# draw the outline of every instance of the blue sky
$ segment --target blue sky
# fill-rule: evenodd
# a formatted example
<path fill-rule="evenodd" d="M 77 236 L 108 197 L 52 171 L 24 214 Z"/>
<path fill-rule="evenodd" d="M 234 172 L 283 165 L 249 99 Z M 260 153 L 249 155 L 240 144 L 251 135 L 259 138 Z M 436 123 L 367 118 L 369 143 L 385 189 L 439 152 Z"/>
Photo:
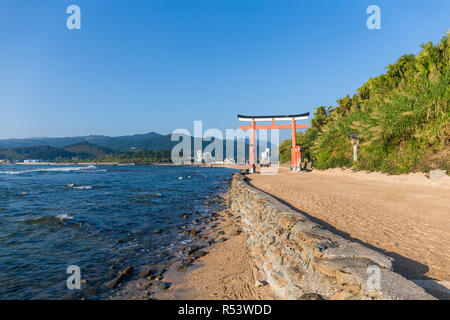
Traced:
<path fill-rule="evenodd" d="M 235 114 L 286 114 L 312 112 L 319 105 L 333 105 L 338 98 L 351 94 L 368 79 L 384 72 L 386 66 L 405 53 L 418 53 L 420 44 L 429 41 L 437 42 L 450 27 L 450 0 L 419 1 L 415 0 L 338 0 L 334 1 L 266 0 L 112 0 L 108 1 L 96 0 L 0 0 L 0 139 L 45 136 L 66 136 L 100 134 L 116 136 L 154 131 L 166 134 L 177 128 L 193 129 L 193 120 L 203 120 L 203 128 L 234 128 L 239 125 Z M 66 25 L 66 8 L 73 3 L 81 7 L 82 30 L 67 30 Z M 371 3 L 381 7 L 381 30 L 368 30 L 366 26 L 366 9 Z"/>

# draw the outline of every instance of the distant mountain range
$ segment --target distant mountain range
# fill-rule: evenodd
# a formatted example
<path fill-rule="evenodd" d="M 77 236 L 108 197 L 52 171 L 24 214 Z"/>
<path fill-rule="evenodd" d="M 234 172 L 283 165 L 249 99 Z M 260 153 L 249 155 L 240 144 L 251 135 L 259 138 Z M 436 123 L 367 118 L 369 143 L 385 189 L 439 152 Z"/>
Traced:
<path fill-rule="evenodd" d="M 116 151 L 124 151 L 137 149 L 144 150 L 170 150 L 173 146 L 170 135 L 163 135 L 153 132 L 145 134 L 139 134 L 127 136 L 112 137 L 99 135 L 95 135 L 75 137 L 53 138 L 40 138 L 12 139 L 0 140 L 0 149 L 11 148 L 47 146 L 59 148 L 79 143 L 85 142 Z"/>
<path fill-rule="evenodd" d="M 7 159 L 17 161 L 22 161 L 28 159 L 37 159 L 47 161 L 65 161 L 73 159 L 82 160 L 87 160 L 119 157 L 125 153 L 135 153 L 142 150 L 158 152 L 159 151 L 170 151 L 180 141 L 171 141 L 171 135 L 163 135 L 153 132 L 145 134 L 139 134 L 127 136 L 112 137 L 95 135 L 78 137 L 48 138 L 8 139 L 4 140 L 0 140 L 0 159 Z M 249 144 L 247 139 L 245 145 L 246 154 L 248 152 Z M 223 155 L 226 156 L 225 141 L 222 141 L 224 149 Z M 204 141 L 203 149 L 212 142 Z M 234 142 L 236 156 L 237 142 L 236 138 Z M 192 136 L 191 140 L 192 152 L 194 144 Z"/>
<path fill-rule="evenodd" d="M 80 142 L 82 143 L 73 144 L 62 148 L 47 146 L 37 146 L 13 148 L 0 149 L 0 159 L 7 159 L 17 161 L 23 161 L 27 159 L 37 159 L 45 161 L 64 161 L 76 159 L 79 160 L 98 159 L 110 155 L 118 154 L 118 152 L 91 144 L 86 142 Z"/>

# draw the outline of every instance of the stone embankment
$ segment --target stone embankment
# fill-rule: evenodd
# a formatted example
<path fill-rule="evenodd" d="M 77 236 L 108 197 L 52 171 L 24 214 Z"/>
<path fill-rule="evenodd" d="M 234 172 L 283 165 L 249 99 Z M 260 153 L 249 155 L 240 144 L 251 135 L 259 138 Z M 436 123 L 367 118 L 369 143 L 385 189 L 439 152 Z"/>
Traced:
<path fill-rule="evenodd" d="M 255 263 L 258 283 L 268 283 L 277 299 L 383 299 L 406 300 L 414 299 L 427 300 L 434 298 L 417 285 L 394 272 L 392 259 L 381 253 L 355 242 L 349 241 L 325 229 L 298 212 L 281 203 L 273 197 L 249 185 L 243 173 L 236 173 L 233 178 L 230 193 L 231 208 L 239 213 L 247 239 L 248 250 Z"/>

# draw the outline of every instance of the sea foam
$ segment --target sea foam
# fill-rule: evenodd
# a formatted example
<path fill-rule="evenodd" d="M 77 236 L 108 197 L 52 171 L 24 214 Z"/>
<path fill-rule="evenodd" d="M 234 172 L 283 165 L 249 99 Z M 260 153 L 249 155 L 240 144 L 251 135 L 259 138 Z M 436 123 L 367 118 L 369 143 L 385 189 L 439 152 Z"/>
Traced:
<path fill-rule="evenodd" d="M 20 171 L 0 171 L 0 174 L 4 174 L 13 175 L 30 173 L 37 172 L 62 172 L 83 171 L 88 171 L 90 170 L 98 172 L 104 172 L 108 171 L 103 169 L 101 170 L 97 170 L 99 169 L 95 166 L 91 165 L 90 166 L 76 167 L 67 167 L 47 168 L 49 167 L 32 169 Z"/>

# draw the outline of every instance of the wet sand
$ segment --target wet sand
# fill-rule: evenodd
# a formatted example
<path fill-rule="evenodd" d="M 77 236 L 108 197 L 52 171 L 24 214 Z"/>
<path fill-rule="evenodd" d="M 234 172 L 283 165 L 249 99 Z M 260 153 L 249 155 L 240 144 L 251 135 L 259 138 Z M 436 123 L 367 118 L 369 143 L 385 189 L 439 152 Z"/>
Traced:
<path fill-rule="evenodd" d="M 166 281 L 170 281 L 172 285 L 169 290 L 160 291 L 155 293 L 153 297 L 157 299 L 215 300 L 263 300 L 274 299 L 269 286 L 255 287 L 256 279 L 253 273 L 254 269 L 252 260 L 247 251 L 246 240 L 243 233 L 236 234 L 241 223 L 235 219 L 235 216 L 228 216 L 232 211 L 228 209 L 220 213 L 220 221 L 218 227 L 213 230 L 207 231 L 219 240 L 224 237 L 228 241 L 220 242 L 207 249 L 208 253 L 207 255 L 195 261 L 195 263 L 184 272 L 180 272 L 176 270 L 177 265 L 172 266 L 165 275 Z M 222 236 L 218 235 L 221 231 L 225 233 Z"/>
<path fill-rule="evenodd" d="M 161 276 L 150 280 L 144 277 L 126 283 L 122 286 L 119 294 L 110 299 L 131 300 L 146 300 L 150 299 L 169 300 L 268 300 L 273 298 L 270 288 L 266 286 L 256 287 L 253 262 L 247 251 L 245 235 L 240 230 L 239 216 L 227 207 L 227 200 L 223 199 L 226 208 L 217 212 L 215 216 L 216 220 L 205 226 L 200 233 L 195 235 L 191 244 L 199 247 L 192 254 L 200 251 L 207 254 L 191 261 L 186 268 L 179 268 L 191 257 L 181 252 L 177 259 L 161 272 Z M 214 238 L 214 244 L 208 243 Z"/>

